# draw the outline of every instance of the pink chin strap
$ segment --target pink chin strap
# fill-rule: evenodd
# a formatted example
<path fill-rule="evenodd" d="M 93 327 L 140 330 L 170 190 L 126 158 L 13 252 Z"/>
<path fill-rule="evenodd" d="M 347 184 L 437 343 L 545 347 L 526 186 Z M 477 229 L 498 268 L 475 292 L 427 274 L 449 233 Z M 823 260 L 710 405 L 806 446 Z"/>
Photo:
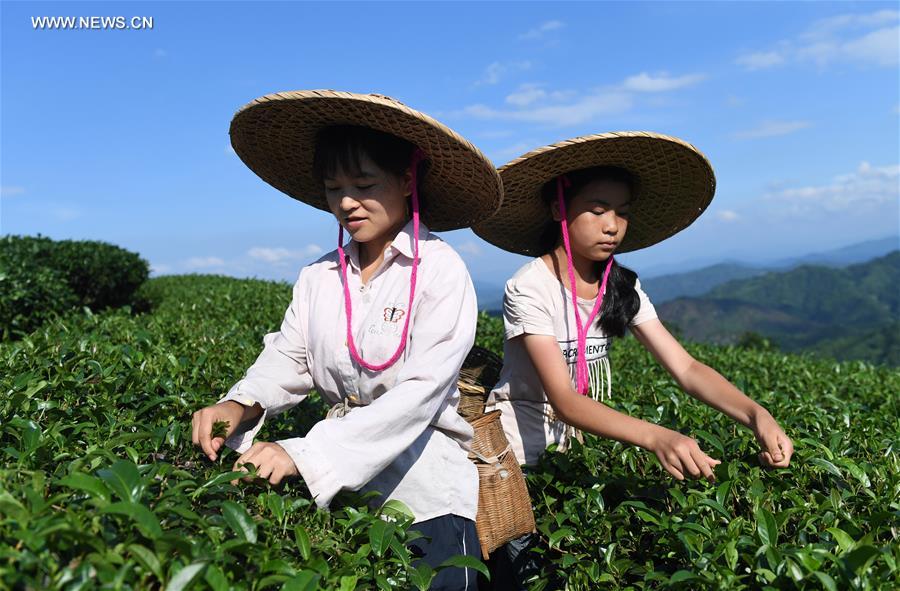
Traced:
<path fill-rule="evenodd" d="M 571 288 L 571 294 L 577 332 L 577 357 L 576 362 L 577 392 L 586 396 L 588 392 L 588 371 L 586 357 L 586 346 L 587 330 L 595 319 L 601 308 L 607 285 L 609 274 L 615 259 L 610 255 L 603 273 L 596 301 L 586 323 L 582 326 L 577 299 L 575 276 L 568 231 L 568 225 L 564 195 L 564 187 L 570 186 L 570 181 L 563 174 L 557 177 L 557 196 L 561 218 L 561 230 L 567 258 L 567 267 Z"/>
<path fill-rule="evenodd" d="M 414 235 L 414 251 L 407 312 L 399 345 L 394 354 L 386 362 L 379 364 L 375 364 L 365 361 L 358 353 L 352 334 L 352 304 L 348 285 L 346 264 L 344 251 L 342 247 L 343 241 L 343 226 L 339 224 L 338 251 L 341 268 L 346 318 L 346 340 L 352 358 L 361 366 L 371 371 L 381 371 L 390 367 L 399 359 L 406 345 L 410 320 L 412 313 L 419 258 L 419 207 L 417 183 L 417 172 L 418 164 L 425 158 L 425 154 L 417 147 L 411 156 L 412 212 Z"/>

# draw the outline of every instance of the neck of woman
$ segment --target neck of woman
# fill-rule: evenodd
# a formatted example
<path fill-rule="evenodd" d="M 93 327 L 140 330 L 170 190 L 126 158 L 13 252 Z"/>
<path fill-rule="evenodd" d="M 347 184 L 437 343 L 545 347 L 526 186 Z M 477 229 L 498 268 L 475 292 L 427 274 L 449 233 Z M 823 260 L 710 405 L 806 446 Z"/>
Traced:
<path fill-rule="evenodd" d="M 580 281 L 587 284 L 596 284 L 600 279 L 600 271 L 603 263 L 579 256 L 576 252 L 572 252 L 572 262 L 576 278 L 576 282 Z M 556 263 L 554 266 L 560 279 L 565 285 L 569 285 L 568 265 L 566 251 L 564 245 L 560 244 L 551 253 Z"/>
<path fill-rule="evenodd" d="M 374 271 L 379 267 L 383 260 L 385 251 L 408 221 L 404 220 L 395 227 L 372 239 L 365 242 L 358 242 L 359 262 L 362 271 L 363 281 L 365 283 Z"/>

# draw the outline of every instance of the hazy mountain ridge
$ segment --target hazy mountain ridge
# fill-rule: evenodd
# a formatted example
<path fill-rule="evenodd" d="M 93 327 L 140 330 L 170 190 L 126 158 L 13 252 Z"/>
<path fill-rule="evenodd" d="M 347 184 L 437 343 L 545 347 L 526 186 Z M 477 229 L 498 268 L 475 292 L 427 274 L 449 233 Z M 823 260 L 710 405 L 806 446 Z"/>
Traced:
<path fill-rule="evenodd" d="M 789 351 L 808 349 L 847 359 L 859 358 L 880 362 L 900 363 L 900 340 L 897 335 L 900 300 L 900 250 L 866 263 L 839 268 L 806 265 L 784 272 L 770 272 L 754 277 L 726 282 L 700 297 L 680 298 L 657 305 L 660 317 L 677 328 L 687 339 L 717 343 L 735 343 L 747 332 L 759 333 Z"/>
<path fill-rule="evenodd" d="M 641 274 L 642 287 L 654 303 L 660 304 L 681 297 L 689 297 L 703 295 L 718 286 L 731 281 L 759 276 L 772 272 L 782 272 L 806 265 L 813 265 L 831 268 L 863 263 L 882 256 L 900 248 L 900 237 L 893 236 L 880 239 L 867 241 L 832 250 L 781 259 L 760 264 L 738 261 L 725 261 L 677 273 L 658 274 L 660 268 L 656 267 Z"/>

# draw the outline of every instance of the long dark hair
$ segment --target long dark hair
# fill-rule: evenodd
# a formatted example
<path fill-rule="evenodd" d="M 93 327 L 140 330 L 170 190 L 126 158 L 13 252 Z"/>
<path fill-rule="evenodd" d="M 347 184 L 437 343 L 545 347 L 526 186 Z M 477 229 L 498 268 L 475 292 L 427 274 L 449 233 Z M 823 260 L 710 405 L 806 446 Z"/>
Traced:
<path fill-rule="evenodd" d="M 606 291 L 598 319 L 598 323 L 606 334 L 619 337 L 624 336 L 626 328 L 641 306 L 635 286 L 638 274 L 614 261 L 610 271 Z M 570 185 L 563 189 L 563 197 L 567 206 L 583 187 L 594 181 L 605 181 L 622 183 L 628 187 L 630 195 L 634 195 L 637 181 L 633 174 L 623 168 L 608 166 L 598 166 L 565 173 Z M 548 253 L 556 247 L 560 239 L 560 223 L 551 220 L 547 225 L 542 236 L 542 251 Z M 548 206 L 557 198 L 557 181 L 554 179 L 544 184 L 541 190 L 543 200 Z M 611 259 L 606 260 L 599 272 L 603 272 Z"/>
<path fill-rule="evenodd" d="M 344 125 L 337 125 L 324 128 L 317 133 L 313 167 L 313 174 L 320 183 L 324 178 L 332 176 L 340 169 L 357 176 L 360 171 L 360 159 L 364 155 L 380 168 L 399 177 L 409 168 L 415 145 L 408 141 L 388 133 L 362 126 Z M 420 186 L 428 165 L 427 161 L 422 161 L 417 172 L 418 185 Z"/>

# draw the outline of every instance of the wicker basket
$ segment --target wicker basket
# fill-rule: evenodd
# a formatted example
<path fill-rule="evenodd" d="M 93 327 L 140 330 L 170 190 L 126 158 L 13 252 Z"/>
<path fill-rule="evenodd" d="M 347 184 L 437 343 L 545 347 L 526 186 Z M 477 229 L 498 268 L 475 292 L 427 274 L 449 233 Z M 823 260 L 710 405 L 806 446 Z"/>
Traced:
<path fill-rule="evenodd" d="M 479 475 L 479 495 L 476 528 L 484 559 L 488 559 L 490 553 L 509 541 L 535 531 L 535 523 L 531 503 L 523 473 L 504 433 L 500 421 L 500 411 L 496 410 L 483 415 L 470 421 L 475 433 L 470 457 L 476 465 Z"/>
<path fill-rule="evenodd" d="M 470 421 L 484 414 L 485 402 L 491 390 L 498 380 L 502 366 L 502 359 L 490 351 L 478 346 L 473 346 L 466 358 L 460 371 L 458 383 L 460 398 L 458 413 Z"/>

